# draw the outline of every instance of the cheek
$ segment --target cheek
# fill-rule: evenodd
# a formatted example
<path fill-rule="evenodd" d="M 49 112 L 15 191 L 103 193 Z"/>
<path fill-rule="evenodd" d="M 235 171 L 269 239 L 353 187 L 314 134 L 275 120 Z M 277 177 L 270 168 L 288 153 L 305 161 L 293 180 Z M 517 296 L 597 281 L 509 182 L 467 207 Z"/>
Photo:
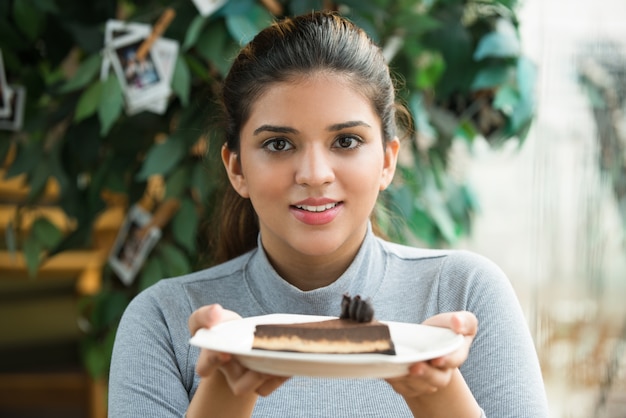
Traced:
<path fill-rule="evenodd" d="M 263 167 L 250 167 L 249 173 L 245 174 L 249 197 L 253 200 L 268 200 L 277 196 L 285 195 L 286 191 L 292 182 L 289 174 L 284 170 L 280 170 L 275 166 L 265 166 Z"/>
<path fill-rule="evenodd" d="M 353 164 L 342 166 L 343 177 L 354 183 L 354 187 L 358 187 L 364 192 L 369 192 L 378 191 L 381 182 L 382 174 L 382 162 L 380 158 L 370 157 L 371 158 L 361 159 Z"/>

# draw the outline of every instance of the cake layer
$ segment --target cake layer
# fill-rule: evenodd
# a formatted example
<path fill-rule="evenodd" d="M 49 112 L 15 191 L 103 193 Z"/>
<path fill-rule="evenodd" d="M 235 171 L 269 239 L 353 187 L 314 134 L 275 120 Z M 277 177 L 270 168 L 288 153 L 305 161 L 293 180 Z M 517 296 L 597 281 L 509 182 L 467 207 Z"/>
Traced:
<path fill-rule="evenodd" d="M 374 321 L 366 323 L 361 323 L 344 319 L 333 319 L 323 321 L 292 324 L 261 324 L 256 326 L 253 348 L 278 351 L 288 351 L 318 353 L 373 353 L 396 354 L 387 325 Z"/>

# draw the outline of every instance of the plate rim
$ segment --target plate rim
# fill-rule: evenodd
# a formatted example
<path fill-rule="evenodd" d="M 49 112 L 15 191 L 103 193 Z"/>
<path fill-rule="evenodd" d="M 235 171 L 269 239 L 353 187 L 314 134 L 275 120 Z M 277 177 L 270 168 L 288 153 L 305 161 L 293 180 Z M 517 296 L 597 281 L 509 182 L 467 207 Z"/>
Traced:
<path fill-rule="evenodd" d="M 447 355 L 460 347 L 464 339 L 463 335 L 455 333 L 447 328 L 415 323 L 382 320 L 378 321 L 389 326 L 391 330 L 398 327 L 414 327 L 418 329 L 428 329 L 432 331 L 448 335 L 451 341 L 441 348 L 418 353 L 399 355 L 378 354 L 374 353 L 354 354 L 345 354 L 311 353 L 262 350 L 250 348 L 245 349 L 235 348 L 226 350 L 213 348 L 201 343 L 206 334 L 212 334 L 227 332 L 229 328 L 245 325 L 253 326 L 257 324 L 274 323 L 286 323 L 309 322 L 338 318 L 334 316 L 325 316 L 301 314 L 289 314 L 273 313 L 269 314 L 247 317 L 221 323 L 210 329 L 204 328 L 197 331 L 195 335 L 191 337 L 189 343 L 197 347 L 209 349 L 231 354 L 235 356 L 244 356 L 249 358 L 275 360 L 300 361 L 304 363 L 308 363 L 357 366 L 358 365 L 377 365 L 381 364 L 398 365 L 411 364 Z"/>

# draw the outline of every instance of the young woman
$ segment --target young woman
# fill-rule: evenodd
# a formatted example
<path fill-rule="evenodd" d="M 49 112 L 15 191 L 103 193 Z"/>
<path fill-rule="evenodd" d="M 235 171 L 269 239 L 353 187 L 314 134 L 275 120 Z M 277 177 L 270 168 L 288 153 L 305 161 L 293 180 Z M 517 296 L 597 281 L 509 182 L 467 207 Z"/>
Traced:
<path fill-rule="evenodd" d="M 226 142 L 221 153 L 232 188 L 224 198 L 217 258 L 222 264 L 184 277 L 162 281 L 137 296 L 126 311 L 118 331 L 110 372 L 109 417 L 296 417 L 469 417 L 548 417 L 542 379 L 532 340 L 512 287 L 500 269 L 486 259 L 470 252 L 416 249 L 387 242 L 375 236 L 370 219 L 378 194 L 392 182 L 398 155 L 394 86 L 380 51 L 362 30 L 335 14 L 321 12 L 284 20 L 259 33 L 237 56 L 223 86 Z M 378 319 L 445 326 L 465 336 L 465 344 L 451 355 L 411 365 L 406 376 L 389 379 L 289 378 L 267 375 L 244 368 L 232 355 L 193 348 L 187 341 L 196 330 L 230 320 L 273 313 L 290 313 L 337 316 L 343 293 L 371 298 Z"/>

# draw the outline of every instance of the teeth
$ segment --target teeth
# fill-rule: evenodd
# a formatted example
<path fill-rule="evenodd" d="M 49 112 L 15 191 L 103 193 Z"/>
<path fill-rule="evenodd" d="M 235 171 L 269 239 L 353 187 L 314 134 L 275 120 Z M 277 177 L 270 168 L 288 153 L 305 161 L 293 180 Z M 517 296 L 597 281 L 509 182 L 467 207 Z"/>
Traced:
<path fill-rule="evenodd" d="M 338 203 L 328 203 L 330 204 L 316 206 L 302 205 L 298 205 L 296 206 L 297 208 L 311 212 L 320 212 L 334 208 L 337 204 Z"/>

